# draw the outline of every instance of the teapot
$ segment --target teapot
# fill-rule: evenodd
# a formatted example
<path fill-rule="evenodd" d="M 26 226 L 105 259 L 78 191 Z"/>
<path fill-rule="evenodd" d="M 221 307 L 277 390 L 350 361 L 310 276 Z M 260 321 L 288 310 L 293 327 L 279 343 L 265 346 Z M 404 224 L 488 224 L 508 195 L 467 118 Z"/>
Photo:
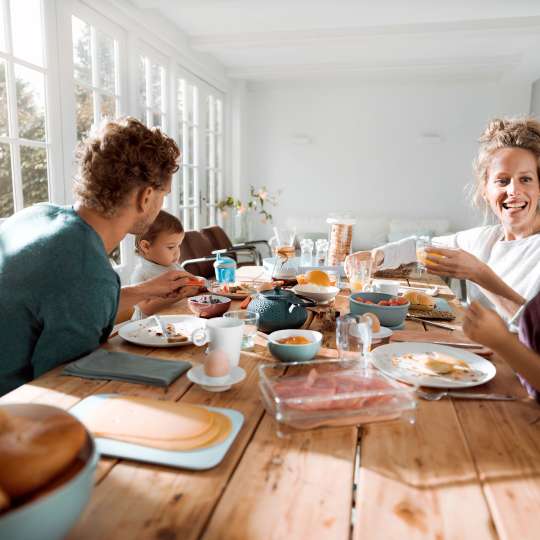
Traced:
<path fill-rule="evenodd" d="M 314 301 L 297 295 L 290 291 L 281 289 L 281 287 L 277 287 L 267 291 L 261 292 L 251 301 L 247 308 L 248 311 L 258 313 L 259 319 L 258 329 L 266 333 L 284 329 L 294 329 L 299 328 L 305 323 L 308 318 L 308 312 L 305 308 L 317 305 Z"/>

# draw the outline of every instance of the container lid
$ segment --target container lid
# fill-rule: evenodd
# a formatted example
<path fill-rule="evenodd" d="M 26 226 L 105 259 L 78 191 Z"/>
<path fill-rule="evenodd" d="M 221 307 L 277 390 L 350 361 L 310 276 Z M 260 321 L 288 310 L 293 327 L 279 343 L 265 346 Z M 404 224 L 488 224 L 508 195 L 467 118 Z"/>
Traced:
<path fill-rule="evenodd" d="M 218 253 L 216 259 L 214 263 L 214 266 L 227 267 L 236 267 L 236 261 L 234 261 L 234 259 L 221 255 L 223 254 Z"/>
<path fill-rule="evenodd" d="M 330 214 L 326 221 L 329 224 L 356 225 L 356 218 L 355 218 L 349 214 Z"/>
<path fill-rule="evenodd" d="M 264 364 L 259 367 L 260 380 L 259 384 L 264 404 L 269 413 L 278 421 L 300 429 L 308 429 L 316 427 L 343 425 L 355 425 L 399 418 L 406 412 L 414 410 L 416 405 L 415 388 L 388 378 L 373 368 L 363 368 L 357 361 L 345 361 L 325 360 L 308 362 Z"/>

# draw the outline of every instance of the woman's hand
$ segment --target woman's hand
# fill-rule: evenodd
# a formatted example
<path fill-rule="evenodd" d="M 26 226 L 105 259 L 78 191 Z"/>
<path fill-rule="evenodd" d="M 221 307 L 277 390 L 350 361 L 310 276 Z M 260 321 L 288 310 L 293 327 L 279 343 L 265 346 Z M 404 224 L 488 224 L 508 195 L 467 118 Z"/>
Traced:
<path fill-rule="evenodd" d="M 426 260 L 425 264 L 429 272 L 433 274 L 453 277 L 459 279 L 466 279 L 476 283 L 480 283 L 482 279 L 482 275 L 489 271 L 489 267 L 472 254 L 461 249 L 450 249 L 432 246 L 429 246 L 425 248 L 426 254 Z"/>
<path fill-rule="evenodd" d="M 463 328 L 464 333 L 472 340 L 495 350 L 504 341 L 508 338 L 509 331 L 505 322 L 495 311 L 488 309 L 477 302 L 472 302 L 470 306 L 465 313 Z"/>
<path fill-rule="evenodd" d="M 198 292 L 198 288 L 191 286 L 187 287 L 190 278 L 193 279 L 193 275 L 184 271 L 177 271 L 173 270 L 164 273 L 157 277 L 146 281 L 138 285 L 140 292 L 146 299 L 155 298 L 171 299 L 174 298 L 180 299 L 188 296 L 184 293 L 188 290 L 190 291 L 194 290 Z"/>

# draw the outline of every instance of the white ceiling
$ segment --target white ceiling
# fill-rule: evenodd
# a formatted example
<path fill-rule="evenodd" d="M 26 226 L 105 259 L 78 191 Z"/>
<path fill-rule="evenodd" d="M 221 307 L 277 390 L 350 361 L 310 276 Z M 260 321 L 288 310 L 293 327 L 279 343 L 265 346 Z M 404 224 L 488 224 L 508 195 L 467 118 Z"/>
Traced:
<path fill-rule="evenodd" d="M 224 65 L 229 77 L 251 80 L 288 79 L 309 76 L 321 77 L 343 73 L 352 73 L 366 77 L 389 76 L 490 76 L 494 77 L 517 76 L 534 79 L 540 77 L 540 0 L 219 0 L 132 0 L 138 7 L 157 12 L 171 21 L 187 36 L 193 49 L 211 54 Z"/>

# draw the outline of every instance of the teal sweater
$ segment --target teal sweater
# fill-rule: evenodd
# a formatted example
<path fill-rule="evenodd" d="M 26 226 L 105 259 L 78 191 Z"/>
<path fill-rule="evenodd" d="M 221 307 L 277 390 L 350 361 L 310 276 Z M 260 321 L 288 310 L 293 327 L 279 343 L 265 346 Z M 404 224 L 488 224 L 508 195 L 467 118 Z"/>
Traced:
<path fill-rule="evenodd" d="M 82 220 L 72 208 L 40 203 L 17 213 L 0 225 L 0 391 L 1 395 L 61 364 L 91 352 L 107 339 L 114 323 L 119 301 L 120 281 L 110 262 L 101 239 L 92 227 Z"/>

